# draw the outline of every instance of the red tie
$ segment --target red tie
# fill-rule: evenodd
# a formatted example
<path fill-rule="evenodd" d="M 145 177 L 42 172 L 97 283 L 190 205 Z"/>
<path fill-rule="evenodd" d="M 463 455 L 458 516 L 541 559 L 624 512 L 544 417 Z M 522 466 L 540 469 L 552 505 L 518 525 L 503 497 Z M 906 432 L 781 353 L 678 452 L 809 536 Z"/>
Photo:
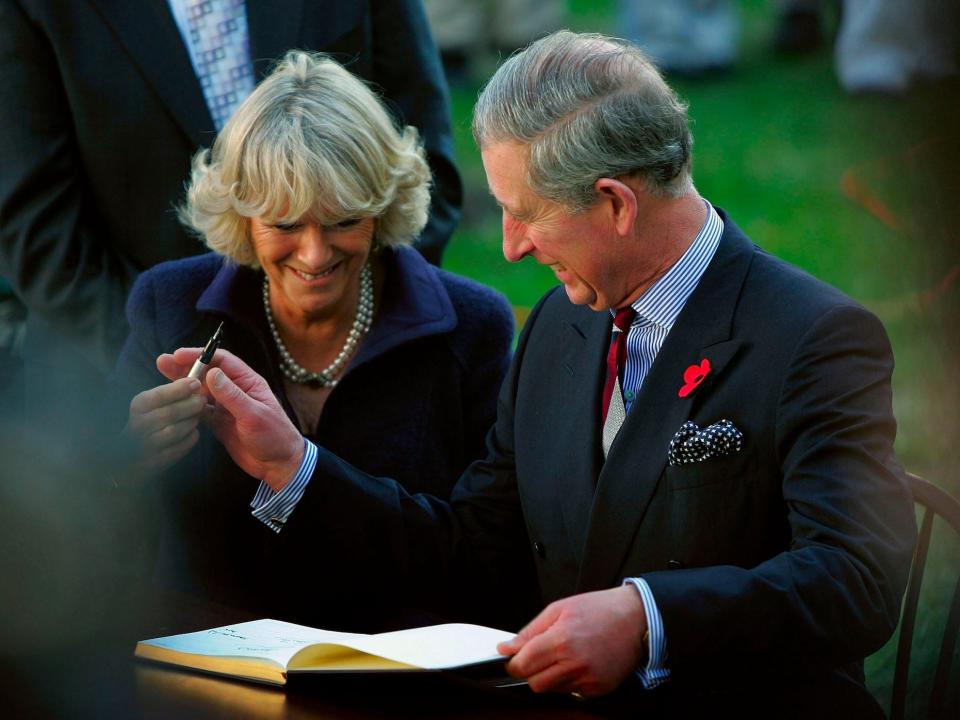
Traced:
<path fill-rule="evenodd" d="M 607 371 L 602 400 L 602 421 L 606 421 L 609 405 L 617 378 L 622 373 L 625 366 L 627 351 L 627 336 L 631 325 L 637 313 L 633 307 L 629 306 L 617 310 L 613 323 L 620 331 L 615 333 L 607 355 Z"/>

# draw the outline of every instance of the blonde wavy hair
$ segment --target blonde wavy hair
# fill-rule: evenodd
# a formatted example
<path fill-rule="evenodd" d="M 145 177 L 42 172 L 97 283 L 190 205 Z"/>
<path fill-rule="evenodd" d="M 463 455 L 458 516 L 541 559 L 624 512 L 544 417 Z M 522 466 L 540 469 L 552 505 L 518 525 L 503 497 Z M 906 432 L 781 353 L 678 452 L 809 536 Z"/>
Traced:
<path fill-rule="evenodd" d="M 382 245 L 408 244 L 423 228 L 428 218 L 430 173 L 416 128 L 408 126 L 399 131 L 380 100 L 367 85 L 324 54 L 291 50 L 238 108 L 217 137 L 211 150 L 202 150 L 194 156 L 187 198 L 177 212 L 184 225 L 204 239 L 210 249 L 242 265 L 259 266 L 249 236 L 249 218 L 258 217 L 269 223 L 295 220 L 309 213 L 323 225 L 370 217 L 376 219 L 376 240 Z"/>

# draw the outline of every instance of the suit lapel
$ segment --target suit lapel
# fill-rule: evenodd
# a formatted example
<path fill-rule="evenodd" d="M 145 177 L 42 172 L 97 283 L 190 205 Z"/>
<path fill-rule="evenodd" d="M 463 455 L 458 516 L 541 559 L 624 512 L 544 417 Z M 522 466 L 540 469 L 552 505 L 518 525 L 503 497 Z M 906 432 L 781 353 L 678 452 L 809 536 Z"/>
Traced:
<path fill-rule="evenodd" d="M 111 29 L 146 81 L 153 89 L 176 122 L 195 146 L 210 145 L 214 136 L 214 127 L 182 38 L 165 0 L 146 0 L 140 3 L 127 0 L 89 0 Z"/>
<path fill-rule="evenodd" d="M 619 434 L 600 473 L 592 507 L 577 592 L 607 587 L 619 580 L 616 576 L 626 557 L 665 467 L 669 441 L 690 415 L 694 402 L 722 380 L 722 371 L 739 349 L 740 341 L 731 338 L 732 321 L 741 287 L 753 254 L 753 246 L 731 222 L 725 218 L 726 227 L 713 259 L 682 311 L 663 345 Z M 685 368 L 704 359 L 710 359 L 711 371 L 704 383 L 684 399 L 678 396 Z"/>
<path fill-rule="evenodd" d="M 570 451 L 561 453 L 566 463 L 557 475 L 560 479 L 560 506 L 564 522 L 578 562 L 582 560 L 583 541 L 587 534 L 590 518 L 590 509 L 595 491 L 595 480 L 600 470 L 602 459 L 600 452 L 600 428 L 595 419 L 599 418 L 604 364 L 612 320 L 608 313 L 596 313 L 591 311 L 566 326 L 563 351 L 559 359 L 561 366 L 570 376 L 571 391 L 567 395 L 567 403 L 563 416 L 555 419 L 554 431 Z"/>

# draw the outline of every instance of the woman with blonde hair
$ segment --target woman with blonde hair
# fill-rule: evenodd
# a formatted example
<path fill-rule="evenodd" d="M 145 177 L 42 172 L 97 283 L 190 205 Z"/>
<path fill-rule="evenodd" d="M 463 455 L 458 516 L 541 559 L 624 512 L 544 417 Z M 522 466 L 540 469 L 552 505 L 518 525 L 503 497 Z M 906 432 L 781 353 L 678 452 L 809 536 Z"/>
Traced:
<path fill-rule="evenodd" d="M 298 526 L 310 525 L 310 504 L 329 501 L 320 482 L 294 477 L 272 485 L 255 481 L 234 464 L 216 437 L 220 418 L 202 383 L 186 376 L 190 368 L 168 352 L 183 346 L 202 346 L 222 321 L 223 346 L 263 376 L 303 436 L 369 473 L 397 478 L 411 491 L 447 496 L 464 467 L 482 454 L 484 435 L 494 419 L 496 394 L 507 367 L 513 333 L 512 313 L 504 298 L 488 288 L 430 266 L 409 246 L 427 220 L 430 175 L 414 128 L 396 129 L 379 98 L 362 82 L 324 55 L 292 51 L 245 101 L 221 131 L 211 150 L 197 154 L 181 218 L 214 252 L 158 265 L 140 276 L 127 303 L 131 332 L 119 362 L 116 377 L 137 393 L 130 402 L 127 433 L 138 441 L 141 466 L 160 476 L 144 484 L 159 496 L 161 534 L 156 577 L 163 583 L 252 610 L 332 626 L 358 626 L 358 617 L 367 617 L 378 564 L 397 560 L 377 557 L 329 558 L 320 549 L 297 543 Z M 342 506 L 343 523 L 352 524 L 348 502 Z"/>

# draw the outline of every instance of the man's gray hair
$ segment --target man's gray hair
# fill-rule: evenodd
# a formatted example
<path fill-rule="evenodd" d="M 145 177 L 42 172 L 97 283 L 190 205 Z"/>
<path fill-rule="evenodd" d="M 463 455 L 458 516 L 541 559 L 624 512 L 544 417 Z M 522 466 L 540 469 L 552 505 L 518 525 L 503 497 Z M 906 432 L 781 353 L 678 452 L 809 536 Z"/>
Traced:
<path fill-rule="evenodd" d="M 639 176 L 650 192 L 659 197 L 680 197 L 693 188 L 690 172 L 692 138 L 688 128 L 686 107 L 643 53 L 628 42 L 596 34 L 577 34 L 564 30 L 544 37 L 514 55 L 500 67 L 483 90 L 474 109 L 473 134 L 479 147 L 503 141 L 519 142 L 529 149 L 528 181 L 533 191 L 578 213 L 593 204 L 597 195 L 593 184 L 601 177 Z"/>

